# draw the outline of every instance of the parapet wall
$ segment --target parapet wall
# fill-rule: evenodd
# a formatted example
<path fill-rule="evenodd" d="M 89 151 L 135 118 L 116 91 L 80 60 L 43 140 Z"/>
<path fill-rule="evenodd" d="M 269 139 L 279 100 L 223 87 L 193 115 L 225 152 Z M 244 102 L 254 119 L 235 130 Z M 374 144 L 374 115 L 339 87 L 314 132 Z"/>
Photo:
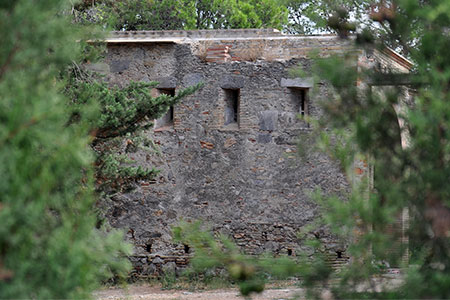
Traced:
<path fill-rule="evenodd" d="M 281 32 L 275 29 L 229 29 L 225 30 L 166 30 L 144 31 L 113 31 L 106 40 L 110 44 L 112 40 L 121 39 L 127 42 L 131 40 L 141 40 L 143 39 L 158 40 L 162 38 L 171 39 L 177 38 L 196 39 L 230 38 L 234 39 L 237 38 L 254 38 L 277 37 L 282 36 Z"/>
<path fill-rule="evenodd" d="M 313 51 L 320 56 L 349 50 L 349 43 L 344 42 L 334 35 L 301 36 L 289 35 L 283 35 L 278 30 L 270 29 L 238 29 L 234 30 L 204 30 L 182 31 L 177 30 L 171 31 L 138 31 L 132 32 L 120 31 L 111 33 L 106 40 L 109 44 L 119 44 L 124 43 L 128 44 L 151 43 L 168 43 L 185 44 L 190 45 L 193 54 L 205 59 L 209 49 L 216 50 L 220 50 L 226 48 L 228 53 L 231 57 L 230 61 L 253 61 L 258 59 L 270 61 L 277 60 L 287 60 L 295 58 L 307 57 Z"/>

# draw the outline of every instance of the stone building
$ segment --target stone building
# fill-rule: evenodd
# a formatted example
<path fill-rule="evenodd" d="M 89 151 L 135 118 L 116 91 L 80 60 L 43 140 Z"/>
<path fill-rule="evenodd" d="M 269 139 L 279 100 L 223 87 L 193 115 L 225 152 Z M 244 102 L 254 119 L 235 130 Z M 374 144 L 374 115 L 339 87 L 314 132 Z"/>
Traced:
<path fill-rule="evenodd" d="M 310 78 L 290 78 L 289 69 L 301 66 L 308 74 L 311 64 L 310 54 L 313 50 L 321 56 L 352 50 L 349 43 L 332 35 L 310 36 L 289 36 L 270 29 L 256 30 L 233 30 L 115 32 L 107 40 L 107 53 L 104 64 L 92 65 L 91 69 L 104 72 L 109 83 L 122 85 L 129 81 L 158 81 L 160 86 L 152 92 L 174 94 L 180 89 L 203 82 L 206 86 L 170 109 L 166 116 L 156 121 L 155 127 L 147 133 L 159 147 L 160 153 L 150 154 L 140 151 L 129 155 L 139 165 L 158 168 L 161 172 L 153 182 L 141 182 L 138 189 L 112 198 L 108 214 L 112 226 L 125 229 L 128 238 L 135 246 L 135 255 L 132 259 L 138 273 L 149 276 L 163 268 L 172 269 L 185 263 L 191 252 L 189 245 L 175 245 L 171 237 L 171 227 L 181 219 L 188 220 L 201 219 L 215 231 L 227 234 L 249 254 L 259 254 L 267 251 L 294 256 L 301 252 L 311 251 L 297 239 L 297 231 L 311 222 L 320 213 L 309 195 L 318 187 L 327 193 L 338 193 L 348 189 L 347 179 L 330 159 L 320 153 L 309 153 L 304 158 L 297 155 L 298 145 L 307 144 L 312 131 L 307 123 L 297 117 L 302 114 L 314 118 L 322 114 L 316 99 L 311 96 L 311 88 L 316 87 L 321 97 L 326 99 L 328 92 L 325 85 Z M 371 56 L 355 51 L 355 64 L 384 64 L 406 73 L 411 65 L 403 58 L 390 50 Z M 345 247 L 337 242 L 324 230 L 317 233 L 317 237 L 324 241 L 333 262 L 345 261 Z M 357 166 L 359 176 L 366 174 L 366 166 Z"/>

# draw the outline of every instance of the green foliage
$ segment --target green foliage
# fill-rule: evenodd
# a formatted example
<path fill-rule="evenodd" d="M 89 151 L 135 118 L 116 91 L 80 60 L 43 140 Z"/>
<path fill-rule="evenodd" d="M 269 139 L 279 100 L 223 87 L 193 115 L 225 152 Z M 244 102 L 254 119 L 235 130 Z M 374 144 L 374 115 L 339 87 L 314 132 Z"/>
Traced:
<path fill-rule="evenodd" d="M 150 127 L 149 121 L 160 117 L 167 112 L 168 108 L 176 103 L 182 98 L 192 94 L 204 85 L 201 83 L 196 85 L 182 90 L 174 97 L 164 94 L 154 98 L 150 95 L 151 89 L 157 86 L 158 82 L 143 83 L 145 82 L 131 82 L 126 87 L 110 86 L 105 82 L 91 74 L 85 73 L 81 76 L 71 76 L 65 91 L 67 95 L 71 98 L 72 115 L 72 119 L 78 120 L 81 118 L 87 119 L 95 132 L 95 136 L 99 138 L 107 138 L 120 136 Z M 100 109 L 100 116 L 92 115 L 81 115 L 81 110 L 90 105 L 97 105 Z"/>
<path fill-rule="evenodd" d="M 164 0 L 158 1 L 136 0 L 124 0 L 120 1 L 105 0 L 97 2 L 93 7 L 88 4 L 77 6 L 75 12 L 75 19 L 79 22 L 89 23 L 94 22 L 118 30 L 165 30 L 188 29 L 218 29 L 241 28 L 276 28 L 281 29 L 287 22 L 287 8 L 282 5 L 279 0 L 260 1 L 252 0 L 239 1 L 233 0 L 218 1 L 194 0 Z"/>
<path fill-rule="evenodd" d="M 289 23 L 285 29 L 290 33 L 299 34 L 307 34 L 328 32 L 332 32 L 334 28 L 330 24 L 330 20 L 337 16 L 336 12 L 347 12 L 351 14 L 353 20 L 365 25 L 369 24 L 368 20 L 364 18 L 371 3 L 371 0 L 284 0 L 289 10 Z"/>
<path fill-rule="evenodd" d="M 75 20 L 82 23 L 96 23 L 117 30 L 147 30 L 151 29 L 158 30 L 173 30 L 183 28 L 185 19 L 189 17 L 185 12 L 180 14 L 180 10 L 184 5 L 186 1 L 171 0 L 153 1 L 133 0 L 119 1 L 106 0 L 102 1 L 96 1 L 96 6 L 91 6 L 91 3 L 81 4 L 76 7 L 75 14 Z"/>
<path fill-rule="evenodd" d="M 343 240 L 349 242 L 347 252 L 352 259 L 349 265 L 337 272 L 327 268 L 319 240 L 309 239 L 308 243 L 315 251 L 314 257 L 301 257 L 296 266 L 281 268 L 280 274 L 288 274 L 292 269 L 301 275 L 310 297 L 320 297 L 320 288 L 329 288 L 335 298 L 384 298 L 388 299 L 421 298 L 450 298 L 450 187 L 447 182 L 450 177 L 450 58 L 447 54 L 450 44 L 448 26 L 450 22 L 450 1 L 436 1 L 396 0 L 374 4 L 367 16 L 383 30 L 359 30 L 355 40 L 355 48 L 369 55 L 385 53 L 386 46 L 398 45 L 415 64 L 410 75 L 402 75 L 390 66 L 365 69 L 363 65 L 357 65 L 356 56 L 352 53 L 316 60 L 315 71 L 318 80 L 328 85 L 331 97 L 325 99 L 313 98 L 322 101 L 324 118 L 315 121 L 316 149 L 321 149 L 341 164 L 341 168 L 346 171 L 353 186 L 345 202 L 341 197 L 324 195 L 319 191 L 313 196 L 322 208 L 323 216 L 318 221 L 320 226 L 326 225 Z M 256 274 L 263 271 L 273 272 L 282 265 L 275 261 L 270 262 L 272 268 L 264 269 L 264 260 L 253 260 L 242 255 L 221 236 L 216 244 L 213 237 L 204 233 L 193 234 L 188 232 L 186 241 L 191 241 L 199 258 L 209 257 L 201 262 L 205 268 L 218 265 L 227 269 L 232 276 L 251 285 Z M 402 284 L 398 287 L 386 287 L 382 292 L 378 292 L 381 277 L 390 264 L 403 267 Z M 327 25 L 343 32 L 349 32 L 349 12 L 340 7 L 337 11 L 326 14 L 324 18 L 339 17 Z M 405 233 L 409 239 L 409 249 L 400 242 L 401 230 L 394 230 L 396 221 L 406 210 L 410 211 L 409 229 Z M 352 181 L 355 170 L 354 163 L 359 161 L 374 169 L 373 183 L 368 177 Z M 403 264 L 402 257 L 408 249 L 411 253 L 409 263 Z M 356 6 L 349 6 L 349 11 L 360 8 Z M 251 277 L 246 270 L 252 270 Z"/>
<path fill-rule="evenodd" d="M 365 180 L 355 186 L 347 202 L 343 202 L 333 197 L 317 196 L 325 211 L 324 220 L 341 236 L 353 241 L 349 247 L 349 253 L 354 259 L 347 269 L 341 271 L 339 284 L 334 290 L 335 296 L 361 298 L 364 294 L 355 290 L 358 285 L 374 286 L 374 275 L 383 273 L 388 262 L 395 265 L 401 265 L 401 258 L 407 249 L 400 242 L 400 234 L 389 229 L 395 226 L 396 219 L 408 208 L 410 217 L 410 229 L 405 233 L 409 236 L 411 256 L 410 266 L 404 266 L 406 274 L 403 286 L 395 290 L 379 294 L 367 291 L 366 295 L 375 298 L 450 298 L 449 282 L 450 278 L 450 224 L 446 221 L 450 216 L 449 188 L 448 184 L 450 147 L 448 127 L 450 123 L 449 89 L 450 75 L 450 61 L 445 51 L 449 47 L 448 28 L 450 21 L 450 4 L 439 1 L 418 1 L 398 0 L 389 5 L 375 6 L 370 15 L 373 21 L 379 23 L 383 31 L 373 32 L 363 31 L 356 37 L 356 45 L 370 53 L 377 50 L 383 52 L 386 46 L 400 44 L 415 63 L 415 70 L 408 76 L 395 76 L 396 70 L 389 68 L 360 69 L 359 79 L 372 85 L 355 85 L 355 62 L 351 54 L 316 61 L 316 73 L 333 87 L 334 98 L 325 100 L 324 105 L 325 114 L 323 124 L 318 129 L 324 136 L 324 127 L 334 129 L 325 141 L 340 138 L 343 143 L 325 145 L 329 154 L 340 161 L 343 168 L 353 173 L 353 162 L 361 159 L 356 153 L 362 154 L 366 161 L 373 166 L 375 172 L 372 193 L 368 193 L 372 183 Z M 338 146 L 343 144 L 352 145 L 353 149 L 345 158 Z M 417 47 L 413 49 L 409 47 L 411 40 Z M 414 97 L 413 101 L 407 98 L 408 93 Z M 409 80 L 409 87 L 403 84 Z"/>
<path fill-rule="evenodd" d="M 305 276 L 303 279 L 309 284 L 315 284 L 318 279 L 322 280 L 326 282 L 331 272 L 330 267 L 323 261 L 324 254 L 320 248 L 320 243 L 309 239 L 304 243 L 316 250 L 317 258 L 313 260 L 305 254 L 301 254 L 297 259 L 301 263 L 295 264 L 291 258 L 285 257 L 274 258 L 270 253 L 265 254 L 260 257 L 245 255 L 234 242 L 224 235 L 218 234 L 212 235 L 208 229 L 203 227 L 200 221 L 193 223 L 182 222 L 177 226 L 173 228 L 174 240 L 188 245 L 193 248 L 195 254 L 190 262 L 194 272 L 198 273 L 202 273 L 221 270 L 225 270 L 229 280 L 237 284 L 242 295 L 247 296 L 253 293 L 259 293 L 263 291 L 266 283 L 271 279 L 285 279 L 295 276 Z"/>
<path fill-rule="evenodd" d="M 126 141 L 125 153 L 134 152 L 139 148 L 148 152 L 158 152 L 152 150 L 155 146 L 152 141 L 142 136 L 142 131 L 151 127 L 153 120 L 162 116 L 173 105 L 183 98 L 194 93 L 203 86 L 203 82 L 184 89 L 174 96 L 163 94 L 157 97 L 151 97 L 151 89 L 157 86 L 158 82 L 130 82 L 126 87 L 110 86 L 97 75 L 84 70 L 74 63 L 69 73 L 64 92 L 70 99 L 71 123 L 84 122 L 89 124 L 91 134 L 95 136 L 94 145 L 97 156 L 96 170 L 97 182 L 97 189 L 103 192 L 112 188 L 115 191 L 124 187 L 128 189 L 128 184 L 141 179 L 152 179 L 159 171 L 153 168 L 144 168 L 140 166 L 134 166 L 132 161 L 128 158 L 127 154 L 121 154 L 124 138 Z M 94 111 L 88 107 L 98 107 L 99 113 Z"/>
<path fill-rule="evenodd" d="M 129 156 L 109 153 L 110 154 L 103 154 L 101 157 L 101 163 L 98 167 L 98 176 L 108 178 L 108 182 L 116 180 L 120 178 L 123 179 L 150 179 L 160 172 L 155 169 L 145 169 L 140 166 L 124 166 L 124 164 L 131 164 L 134 162 L 127 157 Z"/>
<path fill-rule="evenodd" d="M 173 229 L 175 240 L 181 242 L 188 244 L 195 249 L 195 257 L 190 261 L 195 272 L 204 272 L 220 268 L 226 269 L 230 279 L 238 283 L 242 295 L 247 296 L 253 292 L 262 292 L 264 288 L 265 283 L 263 279 L 258 277 L 256 272 L 255 263 L 251 258 L 246 256 L 241 253 L 236 245 L 226 237 L 221 235 L 217 237 L 212 236 L 208 231 L 202 230 L 200 221 L 193 224 L 182 223 Z"/>
<path fill-rule="evenodd" d="M 173 289 L 176 285 L 177 280 L 176 275 L 173 271 L 167 271 L 166 273 L 165 271 L 160 281 L 163 289 Z"/>
<path fill-rule="evenodd" d="M 94 199 L 92 194 L 93 180 L 92 164 L 95 158 L 88 146 L 91 140 L 88 136 L 89 123 L 82 121 L 66 127 L 70 114 L 67 108 L 68 99 L 59 92 L 62 85 L 58 80 L 62 71 L 73 61 L 81 55 L 81 43 L 75 42 L 85 37 L 84 32 L 58 13 L 66 8 L 65 1 L 46 0 L 38 1 L 17 1 L 2 1 L 0 7 L 0 32 L 2 39 L 0 46 L 0 215 L 2 222 L 0 233 L 0 298 L 91 298 L 90 292 L 99 285 L 100 280 L 108 279 L 113 273 L 125 274 L 130 264 L 120 256 L 130 254 L 130 247 L 122 242 L 122 234 L 116 231 L 108 233 L 95 229 L 96 217 L 93 211 Z M 95 113 L 95 107 L 87 107 L 90 112 Z"/>
<path fill-rule="evenodd" d="M 353 33 L 358 32 L 357 42 L 371 43 L 375 37 L 383 41 L 384 45 L 392 48 L 407 56 L 416 47 L 424 29 L 421 23 L 418 19 L 411 17 L 405 9 L 396 9 L 394 19 L 393 17 L 391 4 L 396 1 L 363 0 L 285 0 L 285 5 L 289 11 L 289 22 L 284 28 L 285 31 L 292 34 L 303 34 L 336 33 L 341 36 L 345 37 Z M 407 6 L 417 5 L 408 3 Z"/>

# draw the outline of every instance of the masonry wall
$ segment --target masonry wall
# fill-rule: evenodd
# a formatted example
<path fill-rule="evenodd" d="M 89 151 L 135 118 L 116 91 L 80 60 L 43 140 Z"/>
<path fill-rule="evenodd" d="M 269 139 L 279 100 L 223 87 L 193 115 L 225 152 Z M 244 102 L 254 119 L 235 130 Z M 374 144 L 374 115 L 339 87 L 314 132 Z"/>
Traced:
<path fill-rule="evenodd" d="M 174 269 L 184 265 L 191 252 L 188 246 L 173 244 L 170 226 L 181 220 L 202 220 L 217 232 L 228 234 L 249 254 L 259 254 L 267 251 L 294 256 L 302 252 L 311 252 L 297 237 L 297 231 L 314 220 L 319 213 L 317 206 L 308 195 L 317 188 L 329 193 L 339 193 L 349 188 L 345 177 L 331 160 L 319 153 L 308 153 L 306 157 L 297 156 L 298 146 L 307 145 L 311 134 L 308 124 L 297 118 L 301 97 L 305 97 L 307 114 L 317 118 L 321 113 L 318 105 L 310 95 L 311 81 L 289 79 L 289 68 L 300 65 L 308 72 L 311 63 L 306 54 L 315 47 L 323 55 L 341 50 L 345 47 L 335 38 L 289 40 L 199 40 L 181 43 L 164 42 L 160 43 L 109 44 L 105 67 L 106 79 L 112 84 L 124 85 L 131 80 L 160 81 L 160 88 L 177 90 L 204 81 L 205 87 L 175 106 L 173 124 L 146 132 L 160 148 L 160 154 L 141 151 L 129 154 L 136 164 L 161 169 L 159 176 L 153 182 L 141 182 L 136 190 L 115 196 L 109 204 L 107 214 L 112 226 L 125 229 L 129 240 L 135 245 L 134 264 L 139 275 L 151 275 L 163 269 Z M 238 124 L 223 125 L 226 111 L 225 89 L 239 90 Z M 316 237 L 324 241 L 331 259 L 336 262 L 345 258 L 345 247 L 335 242 L 325 229 L 315 232 Z M 223 61 L 206 62 L 207 51 L 223 45 L 229 48 Z M 327 94 L 325 87 L 319 84 L 319 91 L 325 98 Z M 249 55 L 253 48 L 261 52 Z"/>

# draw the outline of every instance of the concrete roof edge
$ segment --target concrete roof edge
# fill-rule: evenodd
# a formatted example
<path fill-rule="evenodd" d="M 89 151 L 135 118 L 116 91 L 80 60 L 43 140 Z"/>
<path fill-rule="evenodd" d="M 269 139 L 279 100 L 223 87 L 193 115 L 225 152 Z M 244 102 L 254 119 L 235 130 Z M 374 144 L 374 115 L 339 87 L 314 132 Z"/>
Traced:
<path fill-rule="evenodd" d="M 196 30 L 161 30 L 139 31 L 113 31 L 109 34 L 111 38 L 157 38 L 155 39 L 164 38 L 183 38 L 216 37 L 239 36 L 243 37 L 254 36 L 278 36 L 283 34 L 279 30 L 270 28 L 266 29 L 254 29 L 251 28 L 247 29 L 218 29 Z"/>
<path fill-rule="evenodd" d="M 284 34 L 275 29 L 227 29 L 225 30 L 170 30 L 166 31 L 162 30 L 156 31 L 112 31 L 109 35 L 103 42 L 110 43 L 162 43 L 160 42 L 176 43 L 189 42 L 199 40 L 248 40 L 271 39 L 308 39 L 312 38 L 327 39 L 336 39 L 338 35 L 330 34 L 306 35 L 294 35 Z"/>

